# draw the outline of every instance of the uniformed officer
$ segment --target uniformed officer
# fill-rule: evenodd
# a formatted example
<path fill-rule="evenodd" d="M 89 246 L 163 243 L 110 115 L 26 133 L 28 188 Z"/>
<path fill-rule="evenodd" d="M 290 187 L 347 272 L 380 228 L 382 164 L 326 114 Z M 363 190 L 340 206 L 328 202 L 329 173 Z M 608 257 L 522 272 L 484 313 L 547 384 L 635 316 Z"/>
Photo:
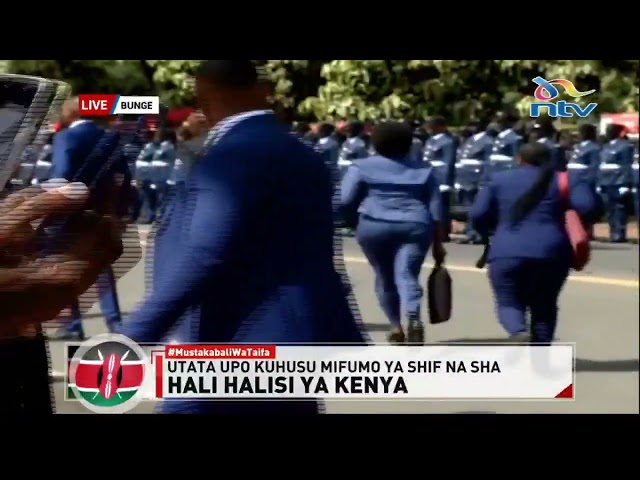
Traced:
<path fill-rule="evenodd" d="M 455 174 L 456 154 L 457 148 L 453 137 L 448 130 L 444 118 L 440 117 L 431 117 L 427 123 L 427 127 L 430 137 L 425 144 L 423 157 L 423 161 L 427 163 L 432 167 L 434 174 L 440 185 L 442 211 L 440 215 L 444 231 L 444 241 L 449 241 L 449 237 L 451 230 L 450 212 L 451 196 L 452 190 L 454 186 Z"/>
<path fill-rule="evenodd" d="M 477 122 L 469 127 L 469 131 L 477 132 L 468 138 L 459 150 L 458 161 L 456 165 L 456 191 L 459 197 L 460 204 L 469 211 L 480 187 L 484 169 L 488 166 L 498 128 L 496 124 L 492 124 L 483 129 L 482 122 Z M 467 221 L 464 228 L 465 239 L 462 243 L 482 244 L 482 237 L 471 227 L 471 222 Z"/>
<path fill-rule="evenodd" d="M 164 130 L 161 134 L 159 147 L 155 151 L 151 165 L 153 186 L 157 192 L 156 194 L 157 210 L 162 208 L 169 189 L 169 180 L 172 174 L 176 158 L 175 143 L 176 145 L 176 134 L 171 130 Z"/>
<path fill-rule="evenodd" d="M 423 160 L 424 143 L 420 135 L 420 130 L 419 132 L 420 124 L 416 125 L 416 122 L 411 122 L 407 125 L 413 130 L 412 144 L 410 154 L 410 158 L 415 161 L 420 162 Z"/>
<path fill-rule="evenodd" d="M 133 217 L 138 219 L 140 223 L 149 224 L 153 223 L 155 219 L 157 207 L 157 193 L 153 185 L 153 179 L 151 165 L 155 155 L 155 151 L 159 148 L 159 133 L 155 132 L 153 141 L 148 142 L 140 152 L 136 161 L 135 177 L 138 193 L 138 198 L 136 208 Z"/>
<path fill-rule="evenodd" d="M 364 131 L 364 123 L 357 121 L 352 121 L 347 124 L 345 131 L 347 138 L 343 144 L 340 154 L 340 160 L 352 162 L 352 161 L 368 157 L 369 155 L 366 143 L 361 137 Z"/>
<path fill-rule="evenodd" d="M 598 168 L 600 163 L 601 147 L 597 140 L 597 128 L 594 124 L 585 123 L 578 127 L 579 142 L 575 144 L 570 155 L 569 162 L 566 167 L 573 177 L 578 177 L 584 181 L 595 189 L 597 180 Z"/>
<path fill-rule="evenodd" d="M 311 131 L 311 128 L 308 122 L 301 121 L 299 122 L 295 122 L 291 133 L 298 138 L 304 143 L 312 148 L 314 145 L 313 136 L 310 135 Z"/>
<path fill-rule="evenodd" d="M 35 165 L 34 178 L 35 182 L 40 183 L 44 182 L 49 179 L 49 173 L 52 167 L 53 143 L 53 133 L 47 137 L 47 141 L 39 155 Z"/>
<path fill-rule="evenodd" d="M 553 121 L 550 117 L 541 117 L 535 121 L 533 135 L 536 141 L 546 146 L 550 151 L 552 164 L 556 169 L 556 171 L 565 171 L 567 163 L 564 151 L 556 140 L 557 135 L 557 131 L 554 126 Z"/>
<path fill-rule="evenodd" d="M 495 123 L 498 129 L 498 133 L 495 139 L 488 167 L 484 171 L 482 183 L 486 183 L 491 175 L 500 171 L 511 169 L 514 165 L 515 158 L 523 142 L 523 137 L 514 131 L 514 126 L 518 119 L 514 114 L 501 112 L 496 115 Z"/>
<path fill-rule="evenodd" d="M 424 329 L 420 316 L 423 291 L 419 279 L 422 264 L 431 245 L 435 262 L 442 262 L 446 253 L 442 244 L 441 214 L 439 186 L 431 166 L 422 162 L 415 162 L 409 158 L 412 140 L 412 130 L 406 123 L 394 122 L 383 122 L 375 127 L 372 138 L 377 155 L 354 163 L 349 169 L 343 180 L 341 191 L 341 202 L 346 214 L 351 216 L 358 212 L 357 239 L 375 273 L 375 291 L 380 304 L 391 325 L 388 340 L 393 343 L 403 343 L 406 337 L 401 322 L 403 313 L 408 322 L 408 342 L 422 343 L 424 339 Z"/>
<path fill-rule="evenodd" d="M 610 241 L 617 243 L 626 243 L 626 220 L 625 197 L 631 193 L 632 181 L 633 148 L 628 141 L 620 138 L 624 130 L 623 126 L 616 124 L 609 124 L 606 129 L 605 136 L 606 142 L 603 146 L 601 153 L 601 161 L 598 174 L 598 185 L 605 204 L 610 232 Z"/>
<path fill-rule="evenodd" d="M 337 174 L 337 168 L 339 153 L 340 149 L 338 143 L 333 136 L 335 128 L 331 123 L 324 122 L 319 125 L 317 130 L 318 140 L 315 146 L 316 150 L 322 157 L 326 165 L 327 165 L 334 175 Z"/>

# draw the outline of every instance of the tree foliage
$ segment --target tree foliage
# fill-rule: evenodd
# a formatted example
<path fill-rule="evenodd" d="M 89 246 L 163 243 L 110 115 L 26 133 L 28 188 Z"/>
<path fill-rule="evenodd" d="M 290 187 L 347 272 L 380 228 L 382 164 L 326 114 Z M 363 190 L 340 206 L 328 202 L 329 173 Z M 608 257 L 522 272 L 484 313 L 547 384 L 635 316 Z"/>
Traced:
<path fill-rule="evenodd" d="M 548 79 L 565 78 L 572 80 L 579 90 L 596 89 L 596 93 L 581 101 L 598 103 L 600 112 L 635 111 L 638 107 L 638 60 L 267 60 L 265 66 L 275 85 L 275 97 L 281 106 L 295 116 L 312 119 L 358 118 L 363 119 L 394 118 L 424 118 L 429 115 L 444 115 L 453 123 L 461 123 L 471 117 L 481 117 L 502 108 L 516 108 L 524 114 L 532 100 L 533 86 L 531 79 L 538 75 Z M 191 79 L 198 60 L 10 60 L 0 62 L 0 70 L 63 79 L 71 83 L 75 91 L 90 92 L 111 92 L 123 94 L 159 94 L 164 101 L 173 106 L 190 105 L 193 100 Z"/>

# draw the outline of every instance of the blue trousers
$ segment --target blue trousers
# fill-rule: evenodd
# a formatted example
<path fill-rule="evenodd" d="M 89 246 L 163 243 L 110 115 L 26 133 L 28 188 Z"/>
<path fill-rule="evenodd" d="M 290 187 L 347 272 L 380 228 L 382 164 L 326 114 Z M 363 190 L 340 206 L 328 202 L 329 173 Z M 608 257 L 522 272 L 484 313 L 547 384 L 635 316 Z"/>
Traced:
<path fill-rule="evenodd" d="M 626 239 L 626 228 L 627 218 L 624 200 L 624 196 L 619 193 L 619 186 L 601 186 L 601 193 L 604 203 L 607 215 L 608 224 L 610 229 L 610 241 L 620 241 Z"/>
<path fill-rule="evenodd" d="M 419 318 L 423 292 L 419 278 L 420 271 L 432 240 L 432 229 L 430 225 L 418 223 L 378 221 L 361 215 L 356 232 L 356 238 L 374 271 L 375 277 L 375 292 L 382 309 L 391 324 L 397 327 L 401 322 L 401 311 L 413 318 Z"/>
<path fill-rule="evenodd" d="M 451 201 L 451 192 L 447 191 L 448 192 L 441 192 L 441 221 L 444 233 L 447 238 L 451 233 L 450 203 Z"/>
<path fill-rule="evenodd" d="M 557 321 L 558 301 L 559 295 L 569 273 L 569 263 L 556 260 L 517 258 L 501 258 L 491 260 L 489 267 L 489 278 L 494 294 L 499 322 L 510 336 L 528 331 L 526 313 L 530 313 L 531 326 L 530 330 L 532 342 L 548 344 L 553 341 Z"/>
<path fill-rule="evenodd" d="M 477 192 L 476 190 L 461 190 L 459 193 L 461 204 L 469 209 L 470 209 L 474 202 Z M 469 220 L 465 221 L 464 233 L 468 238 L 470 240 L 477 241 L 481 241 L 481 236 L 473 229 Z"/>
<path fill-rule="evenodd" d="M 139 220 L 143 223 L 152 223 L 155 219 L 156 213 L 158 206 L 158 192 L 150 186 L 152 185 L 150 181 L 143 181 L 141 185 L 138 188 L 138 193 L 135 211 L 132 217 L 136 220 Z"/>
<path fill-rule="evenodd" d="M 121 322 L 121 314 L 118 299 L 115 280 L 112 269 L 110 267 L 98 276 L 97 285 L 101 311 L 105 318 L 106 324 L 110 332 L 116 331 Z M 76 333 L 83 333 L 82 318 L 77 299 L 70 307 L 71 313 L 71 321 L 65 326 L 65 330 Z"/>

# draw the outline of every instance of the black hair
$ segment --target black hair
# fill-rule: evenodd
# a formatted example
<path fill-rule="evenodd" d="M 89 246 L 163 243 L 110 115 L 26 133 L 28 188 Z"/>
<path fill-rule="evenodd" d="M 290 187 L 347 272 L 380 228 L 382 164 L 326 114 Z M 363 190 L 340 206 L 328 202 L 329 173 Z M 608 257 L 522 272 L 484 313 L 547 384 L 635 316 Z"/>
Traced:
<path fill-rule="evenodd" d="M 406 123 L 400 122 L 389 121 L 378 124 L 374 128 L 371 137 L 371 142 L 376 152 L 381 155 L 390 158 L 398 159 L 406 157 L 409 153 L 411 149 L 413 141 L 413 133 L 411 128 Z"/>
<path fill-rule="evenodd" d="M 597 138 L 597 129 L 595 125 L 587 123 L 579 125 L 578 130 L 579 135 L 582 140 L 591 140 L 595 141 Z"/>
<path fill-rule="evenodd" d="M 519 120 L 519 116 L 515 112 L 511 111 L 500 111 L 496 113 L 494 121 L 503 127 L 510 126 L 514 124 Z"/>
<path fill-rule="evenodd" d="M 302 136 L 306 135 L 310 130 L 310 126 L 308 122 L 300 121 L 302 122 L 297 122 L 294 124 L 293 131 Z"/>
<path fill-rule="evenodd" d="M 324 122 L 319 125 L 318 129 L 318 133 L 321 139 L 322 138 L 330 137 L 335 130 L 335 126 L 327 122 Z"/>
<path fill-rule="evenodd" d="M 362 122 L 358 121 L 352 121 L 348 123 L 347 128 L 347 136 L 351 138 L 361 135 L 364 130 L 364 125 Z"/>
<path fill-rule="evenodd" d="M 161 132 L 160 137 L 161 141 L 167 141 L 176 144 L 177 140 L 177 136 L 175 131 L 171 129 L 166 128 L 161 130 Z"/>
<path fill-rule="evenodd" d="M 537 206 L 547 193 L 551 182 L 555 174 L 555 170 L 551 161 L 551 150 L 544 145 L 538 142 L 532 142 L 522 146 L 518 154 L 518 156 L 523 163 L 540 168 L 538 176 L 533 185 L 516 201 L 511 210 L 511 221 L 512 225 L 516 225 L 521 221 Z"/>
<path fill-rule="evenodd" d="M 259 76 L 256 64 L 250 60 L 206 60 L 201 63 L 196 72 L 196 76 L 205 78 L 212 83 L 222 87 L 233 88 L 250 88 L 257 84 L 259 80 Z"/>
<path fill-rule="evenodd" d="M 622 134 L 625 129 L 625 127 L 624 126 L 619 124 L 611 123 L 606 126 L 605 133 L 605 137 L 608 139 L 613 139 L 621 137 Z"/>
<path fill-rule="evenodd" d="M 557 131 L 554 125 L 553 120 L 549 117 L 542 117 L 536 120 L 534 128 L 543 133 L 547 135 L 551 135 L 556 133 Z"/>
<path fill-rule="evenodd" d="M 427 121 L 427 125 L 432 126 L 442 127 L 446 127 L 446 120 L 441 116 L 432 116 L 434 117 L 430 117 Z"/>

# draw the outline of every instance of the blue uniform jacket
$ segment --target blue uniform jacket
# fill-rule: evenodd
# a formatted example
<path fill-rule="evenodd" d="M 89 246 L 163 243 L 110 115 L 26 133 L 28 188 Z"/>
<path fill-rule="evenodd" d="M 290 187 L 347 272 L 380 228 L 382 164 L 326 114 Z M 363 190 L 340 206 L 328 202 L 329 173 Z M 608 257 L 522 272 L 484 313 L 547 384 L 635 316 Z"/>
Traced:
<path fill-rule="evenodd" d="M 315 149 L 320 155 L 323 159 L 326 165 L 334 167 L 337 165 L 338 159 L 340 152 L 340 148 L 338 143 L 333 137 L 329 136 L 329 137 L 320 138 L 315 145 Z"/>
<path fill-rule="evenodd" d="M 377 220 L 393 222 L 411 222 L 429 224 L 441 221 L 439 185 L 429 165 L 409 159 L 395 160 L 378 155 L 359 161 L 351 166 L 343 179 L 341 191 L 341 203 L 344 209 L 350 211 L 357 209 L 358 213 Z"/>
<path fill-rule="evenodd" d="M 514 204 L 535 182 L 540 168 L 529 166 L 520 166 L 511 170 L 498 173 L 491 178 L 490 183 L 479 192 L 469 214 L 474 229 L 484 236 L 492 234 L 488 261 L 499 258 L 523 258 L 552 259 L 569 262 L 571 255 L 571 249 L 564 225 L 564 206 L 558 187 L 557 179 L 553 180 L 546 195 L 521 222 L 515 225 L 511 225 L 511 209 Z M 570 204 L 586 222 L 592 219 L 600 207 L 598 197 L 592 187 L 578 178 L 570 176 Z"/>
<path fill-rule="evenodd" d="M 570 156 L 569 162 L 567 166 L 568 170 L 588 183 L 595 186 L 597 178 L 601 154 L 601 147 L 597 142 L 590 140 L 586 140 L 580 142 L 575 145 Z"/>
<path fill-rule="evenodd" d="M 456 183 L 463 187 L 472 187 L 476 188 L 480 182 L 489 163 L 489 158 L 493 150 L 494 139 L 490 135 L 485 132 L 481 132 L 469 137 L 458 151 L 458 161 L 456 165 Z"/>
<path fill-rule="evenodd" d="M 518 153 L 524 139 L 511 128 L 504 130 L 498 134 L 494 141 L 492 154 L 514 158 Z"/>
<path fill-rule="evenodd" d="M 603 186 L 619 186 L 617 187 L 627 186 L 632 183 L 632 168 L 634 153 L 632 145 L 627 141 L 623 139 L 615 139 L 604 144 L 601 151 L 601 162 L 599 167 L 598 180 L 598 185 Z"/>
<path fill-rule="evenodd" d="M 424 149 L 423 160 L 433 167 L 436 178 L 441 185 L 452 187 L 454 183 L 456 158 L 456 151 L 457 153 L 456 143 L 452 137 L 446 133 L 441 133 L 431 137 L 426 141 Z"/>
<path fill-rule="evenodd" d="M 548 137 L 544 137 L 536 140 L 546 146 L 550 150 L 551 154 L 551 161 L 556 171 L 562 171 L 566 170 L 567 163 L 564 151 L 556 141 Z"/>
<path fill-rule="evenodd" d="M 359 137 L 351 137 L 346 140 L 343 144 L 340 153 L 340 159 L 345 160 L 356 160 L 368 157 L 367 145 L 364 140 Z"/>
<path fill-rule="evenodd" d="M 83 182 L 90 186 L 121 141 L 120 133 L 112 131 L 108 133 L 91 121 L 81 121 L 58 133 L 54 138 L 52 158 L 52 164 L 50 178 L 61 178 Z M 130 176 L 126 156 L 122 150 L 118 157 L 111 166 L 111 172 L 124 174 L 127 182 Z"/>
<path fill-rule="evenodd" d="M 171 337 L 183 342 L 244 343 L 262 344 L 296 342 L 363 342 L 363 334 L 349 305 L 341 278 L 334 266 L 334 222 L 332 204 L 333 187 L 329 171 L 316 153 L 297 140 L 271 114 L 248 118 L 235 125 L 195 163 L 189 172 L 184 195 L 177 195 L 167 209 L 155 237 L 154 255 L 155 259 L 153 291 L 123 325 L 122 334 L 140 342 L 159 342 L 171 332 Z M 164 411 L 195 412 L 232 411 L 240 402 L 180 402 L 165 403 Z"/>

